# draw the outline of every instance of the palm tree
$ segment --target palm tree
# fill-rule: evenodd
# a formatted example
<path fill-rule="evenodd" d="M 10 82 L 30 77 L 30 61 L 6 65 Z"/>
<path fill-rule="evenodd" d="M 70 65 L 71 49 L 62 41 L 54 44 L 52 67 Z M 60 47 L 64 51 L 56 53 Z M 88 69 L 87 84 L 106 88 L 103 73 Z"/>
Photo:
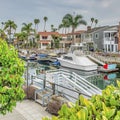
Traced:
<path fill-rule="evenodd" d="M 63 17 L 62 22 L 59 26 L 58 29 L 59 29 L 63 28 L 62 32 L 62 34 L 65 29 L 65 35 L 66 33 L 66 29 L 70 27 L 70 25 L 68 19 L 64 18 Z"/>
<path fill-rule="evenodd" d="M 95 19 L 95 28 L 98 23 L 98 19 Z"/>
<path fill-rule="evenodd" d="M 51 26 L 51 30 L 52 32 L 56 32 L 57 30 L 58 29 L 53 27 L 55 26 L 52 24 Z"/>
<path fill-rule="evenodd" d="M 1 27 L 2 30 L 5 23 L 3 22 L 1 22 L 2 26 Z"/>
<path fill-rule="evenodd" d="M 40 20 L 38 19 L 34 19 L 35 29 L 34 37 L 35 36 L 34 42 L 37 46 L 37 40 L 38 40 L 36 36 L 38 35 L 38 25 L 40 22 Z"/>
<path fill-rule="evenodd" d="M 81 15 L 77 15 L 75 16 L 70 14 L 66 14 L 63 18 L 63 19 L 67 19 L 67 21 L 72 28 L 72 44 L 74 44 L 74 32 L 76 28 L 80 25 L 86 25 L 87 24 L 85 20 L 83 20 L 83 16 Z"/>
<path fill-rule="evenodd" d="M 66 28 L 70 27 L 70 21 L 69 23 L 68 19 L 64 18 L 62 21 L 63 26 L 65 30 L 65 35 L 66 33 Z"/>
<path fill-rule="evenodd" d="M 46 22 L 48 19 L 45 15 L 44 20 L 44 30 L 42 31 L 47 31 L 45 30 L 46 24 Z"/>
<path fill-rule="evenodd" d="M 14 22 L 15 21 L 7 20 L 9 21 L 5 22 L 4 27 L 4 31 L 5 29 L 8 33 L 9 37 L 9 41 L 7 42 L 11 43 L 12 42 L 11 35 L 12 33 L 13 35 L 14 36 L 17 26 Z"/>
<path fill-rule="evenodd" d="M 92 25 L 95 20 L 92 16 L 91 21 L 91 28 L 92 26 Z"/>
<path fill-rule="evenodd" d="M 30 35 L 32 34 L 30 33 L 35 31 L 32 27 L 32 23 L 27 23 L 29 24 L 23 23 L 23 27 L 22 27 L 21 31 L 26 33 L 27 35 L 27 44 L 31 43 L 29 42 L 28 41 Z"/>
<path fill-rule="evenodd" d="M 0 38 L 4 39 L 5 41 L 7 37 L 7 36 L 3 30 L 1 28 L 0 30 Z"/>
<path fill-rule="evenodd" d="M 40 22 L 40 20 L 38 19 L 34 19 L 35 28 L 35 32 L 38 32 L 38 25 Z"/>
<path fill-rule="evenodd" d="M 51 31 L 53 31 L 54 27 L 53 23 L 51 26 Z"/>
<path fill-rule="evenodd" d="M 25 45 L 25 41 L 27 38 L 27 33 L 23 32 L 19 32 L 21 33 L 16 33 L 15 36 L 17 40 L 17 47 L 19 51 L 19 45 L 25 46 L 23 45 Z"/>
<path fill-rule="evenodd" d="M 61 23 L 58 27 L 58 29 L 59 31 L 62 27 L 62 34 L 64 30 L 64 28 L 63 23 L 62 25 Z"/>

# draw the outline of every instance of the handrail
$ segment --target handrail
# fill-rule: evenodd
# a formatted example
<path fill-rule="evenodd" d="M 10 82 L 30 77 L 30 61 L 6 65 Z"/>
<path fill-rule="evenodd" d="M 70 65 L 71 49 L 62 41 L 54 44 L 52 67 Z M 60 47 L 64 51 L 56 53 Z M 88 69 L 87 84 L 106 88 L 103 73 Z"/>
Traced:
<path fill-rule="evenodd" d="M 85 85 L 83 81 L 81 84 L 81 80 L 79 83 L 77 78 L 76 81 L 71 80 L 68 78 L 65 77 L 67 76 L 62 75 L 63 77 L 67 79 L 71 84 L 72 82 L 72 84 L 75 89 L 84 91 L 85 93 L 91 96 L 93 94 L 98 94 L 96 93 L 100 94 L 101 92 L 99 90 L 99 92 L 91 86 L 86 84 L 85 82 Z"/>
<path fill-rule="evenodd" d="M 92 94 L 91 93 L 86 91 L 83 87 L 82 85 L 82 87 L 77 84 L 75 84 L 75 82 L 71 80 L 63 75 L 62 74 L 63 77 L 71 83 L 72 83 L 73 86 L 76 86 L 77 91 L 79 89 L 80 89 L 88 95 L 91 96 Z M 78 89 L 77 90 L 77 88 L 78 88 Z"/>
<path fill-rule="evenodd" d="M 97 87 L 88 81 L 84 78 L 73 72 L 68 71 L 66 70 L 61 69 L 57 70 L 53 70 L 47 71 L 44 78 L 38 77 L 37 77 L 40 81 L 44 81 L 44 80 L 49 83 L 56 84 L 58 86 L 66 87 L 68 88 L 70 84 L 70 88 L 74 88 L 73 90 L 79 91 L 79 93 L 83 94 L 83 93 L 87 96 L 92 96 L 94 94 L 101 94 L 102 90 Z M 46 86 L 46 87 L 50 87 L 48 83 Z M 58 79 L 54 78 L 54 76 L 56 77 L 57 74 L 57 78 Z M 64 83 L 67 82 L 67 84 Z M 51 87 L 50 89 L 52 89 Z"/>
<path fill-rule="evenodd" d="M 89 82 L 88 81 L 77 74 L 73 72 L 70 72 L 66 70 L 63 70 L 63 69 L 59 69 L 59 72 L 57 73 L 62 74 L 70 78 L 71 77 L 72 80 L 75 80 L 73 79 L 74 78 L 76 77 L 77 81 L 82 82 L 83 84 L 87 86 L 89 85 L 89 87 L 91 87 L 91 89 L 93 89 L 95 92 L 97 92 L 97 93 L 101 93 L 101 89 L 98 88 L 98 87 L 95 86 L 96 86 Z M 96 90 L 98 90 L 96 91 Z M 49 71 L 48 72 L 49 72 Z M 57 72 L 57 71 L 56 71 Z M 78 83 L 78 82 L 77 83 Z M 84 86 L 83 86 L 84 87 Z M 98 91 L 98 92 L 97 91 Z"/>
<path fill-rule="evenodd" d="M 77 78 L 80 82 L 84 82 L 88 84 L 86 85 L 89 85 L 94 88 L 101 91 L 101 89 L 100 89 L 91 83 L 89 82 L 88 81 L 77 74 L 73 72 L 72 74 L 76 76 L 77 76 Z M 81 79 L 82 81 L 79 80 Z M 78 79 L 79 77 L 80 79 Z"/>
<path fill-rule="evenodd" d="M 51 84 L 52 85 L 58 86 L 65 89 L 70 90 L 71 92 L 74 92 L 78 94 L 78 96 L 82 94 L 83 95 L 89 98 L 91 97 L 90 95 L 81 92 L 55 83 L 51 83 L 50 81 L 45 81 Z M 63 95 L 66 95 L 67 98 L 67 96 L 72 98 L 76 100 L 79 98 L 68 94 L 66 93 L 63 93 Z M 56 89 L 54 89 L 51 87 L 50 86 L 46 86 L 47 89 L 49 89 L 49 90 L 53 90 L 54 92 L 56 91 L 61 92 Z M 38 93 L 41 92 L 42 90 L 45 90 L 40 88 L 40 89 L 37 89 L 35 92 Z M 40 84 L 40 83 L 33 80 L 33 82 Z M 54 90 L 56 90 L 54 91 Z M 65 96 L 64 97 L 65 97 Z"/>

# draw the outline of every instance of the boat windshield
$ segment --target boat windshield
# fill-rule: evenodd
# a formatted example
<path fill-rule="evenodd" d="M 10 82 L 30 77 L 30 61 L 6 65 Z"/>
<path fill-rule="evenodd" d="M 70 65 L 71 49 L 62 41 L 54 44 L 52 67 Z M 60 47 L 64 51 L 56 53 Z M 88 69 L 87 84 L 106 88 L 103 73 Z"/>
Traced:
<path fill-rule="evenodd" d="M 63 59 L 69 60 L 73 60 L 73 58 L 69 56 L 64 56 Z"/>
<path fill-rule="evenodd" d="M 69 53 L 73 53 L 75 51 L 81 51 L 82 50 L 82 46 L 80 45 L 71 45 L 70 50 L 69 48 Z"/>

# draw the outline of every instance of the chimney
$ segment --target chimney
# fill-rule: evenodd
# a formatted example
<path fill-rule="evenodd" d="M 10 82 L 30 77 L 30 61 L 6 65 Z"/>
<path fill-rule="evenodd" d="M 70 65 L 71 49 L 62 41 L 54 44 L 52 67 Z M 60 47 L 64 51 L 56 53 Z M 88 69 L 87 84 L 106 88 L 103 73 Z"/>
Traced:
<path fill-rule="evenodd" d="M 87 26 L 87 31 L 90 31 L 91 30 L 91 26 Z"/>

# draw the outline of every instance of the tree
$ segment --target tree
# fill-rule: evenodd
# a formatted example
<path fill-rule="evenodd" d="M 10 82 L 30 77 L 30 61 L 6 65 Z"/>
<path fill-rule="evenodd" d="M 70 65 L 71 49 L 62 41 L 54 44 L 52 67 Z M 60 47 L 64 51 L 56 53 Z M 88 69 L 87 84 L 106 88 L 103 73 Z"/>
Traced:
<path fill-rule="evenodd" d="M 60 30 L 62 27 L 62 34 L 64 30 L 64 28 L 62 23 L 58 26 L 58 30 Z"/>
<path fill-rule="evenodd" d="M 51 26 L 51 30 L 52 32 L 56 32 L 57 30 L 58 29 L 53 27 L 55 26 L 52 24 Z"/>
<path fill-rule="evenodd" d="M 37 40 L 38 32 L 38 25 L 40 22 L 40 20 L 38 19 L 34 19 L 35 28 L 34 37 L 35 35 L 34 41 L 34 45 L 32 46 L 36 46 L 37 44 L 38 38 Z"/>
<path fill-rule="evenodd" d="M 17 26 L 14 21 L 10 20 L 8 20 L 8 21 L 4 23 L 4 30 L 6 30 L 9 36 L 9 38 L 8 43 L 12 43 L 13 42 L 11 38 L 12 33 L 14 37 L 14 34 L 16 30 Z"/>
<path fill-rule="evenodd" d="M 0 113 L 2 114 L 6 114 L 7 111 L 12 111 L 15 105 L 16 106 L 16 101 L 21 101 L 24 97 L 24 92 L 22 88 L 22 86 L 24 83 L 23 76 L 22 78 L 24 71 L 24 63 L 19 57 L 18 59 L 18 54 L 14 47 L 10 45 L 8 46 L 6 42 L 4 40 L 0 39 Z"/>
<path fill-rule="evenodd" d="M 23 32 L 19 33 L 16 33 L 15 36 L 17 40 L 17 47 L 19 51 L 19 45 L 25 46 L 23 45 L 25 45 L 25 41 L 27 38 L 27 33 Z"/>
<path fill-rule="evenodd" d="M 54 27 L 53 23 L 51 26 L 51 31 L 53 31 Z"/>
<path fill-rule="evenodd" d="M 60 38 L 61 40 L 60 36 L 56 35 L 52 35 L 51 48 L 59 48 L 60 42 Z"/>
<path fill-rule="evenodd" d="M 35 28 L 35 32 L 38 32 L 38 25 L 40 22 L 40 20 L 38 19 L 34 19 Z"/>
<path fill-rule="evenodd" d="M 58 113 L 59 114 L 58 116 L 54 116 L 51 118 L 46 118 L 48 117 L 41 119 L 44 120 L 120 120 L 120 83 L 118 80 L 117 83 L 116 87 L 112 85 L 107 86 L 102 92 L 101 95 L 94 95 L 89 99 L 86 98 L 81 95 L 75 104 L 74 104 L 70 102 L 67 104 L 65 104 L 63 105 Z"/>
<path fill-rule="evenodd" d="M 44 20 L 44 30 L 42 31 L 46 31 L 46 28 L 45 30 L 46 26 L 46 22 L 48 19 L 45 15 Z"/>
<path fill-rule="evenodd" d="M 91 20 L 91 28 L 92 26 L 92 25 L 95 19 L 92 17 Z"/>
<path fill-rule="evenodd" d="M 71 24 L 70 23 L 68 20 L 69 19 L 64 18 L 63 17 L 62 22 L 59 26 L 59 28 L 63 28 L 64 31 L 65 29 L 65 35 L 66 33 L 66 28 L 69 28 Z"/>
<path fill-rule="evenodd" d="M 98 19 L 95 19 L 95 28 L 98 23 Z"/>
<path fill-rule="evenodd" d="M 83 16 L 81 15 L 77 15 L 75 16 L 70 14 L 66 14 L 63 18 L 63 20 L 66 19 L 64 20 L 68 20 L 67 21 L 72 28 L 72 44 L 74 44 L 74 32 L 76 28 L 80 25 L 86 25 L 87 24 L 85 20 L 83 20 Z"/>
<path fill-rule="evenodd" d="M 1 22 L 2 26 L 1 28 L 2 30 L 5 23 L 3 22 Z"/>
<path fill-rule="evenodd" d="M 30 42 L 29 41 L 29 37 L 31 34 L 31 33 L 35 31 L 32 27 L 32 23 L 27 23 L 29 24 L 23 23 L 23 27 L 22 27 L 21 31 L 26 33 L 27 35 L 27 46 Z"/>
<path fill-rule="evenodd" d="M 7 35 L 5 33 L 1 28 L 0 30 L 0 38 L 4 39 L 5 41 L 7 39 Z"/>

